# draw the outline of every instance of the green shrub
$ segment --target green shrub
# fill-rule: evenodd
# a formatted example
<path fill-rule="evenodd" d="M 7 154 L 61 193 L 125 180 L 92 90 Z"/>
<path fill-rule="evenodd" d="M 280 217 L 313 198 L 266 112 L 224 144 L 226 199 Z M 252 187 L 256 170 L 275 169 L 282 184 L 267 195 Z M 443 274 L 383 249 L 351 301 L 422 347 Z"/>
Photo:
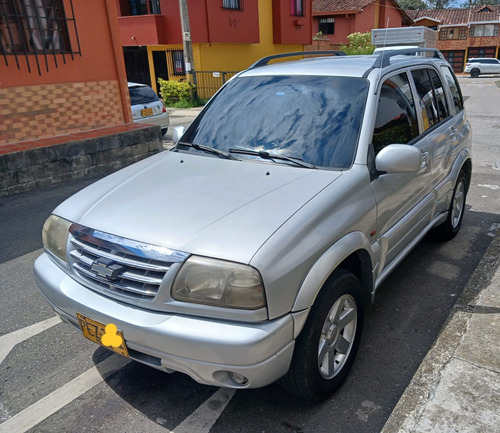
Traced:
<path fill-rule="evenodd" d="M 371 43 L 371 32 L 363 33 L 358 32 L 349 35 L 347 37 L 349 41 L 348 45 L 341 45 L 340 50 L 344 51 L 348 55 L 356 55 L 373 54 L 375 47 Z"/>
<path fill-rule="evenodd" d="M 174 103 L 180 101 L 186 101 L 193 102 L 194 99 L 193 94 L 194 88 L 195 90 L 195 85 L 189 82 L 185 81 L 174 81 L 166 80 L 159 78 L 158 82 L 160 86 L 160 94 L 162 98 L 165 105 L 170 106 Z"/>

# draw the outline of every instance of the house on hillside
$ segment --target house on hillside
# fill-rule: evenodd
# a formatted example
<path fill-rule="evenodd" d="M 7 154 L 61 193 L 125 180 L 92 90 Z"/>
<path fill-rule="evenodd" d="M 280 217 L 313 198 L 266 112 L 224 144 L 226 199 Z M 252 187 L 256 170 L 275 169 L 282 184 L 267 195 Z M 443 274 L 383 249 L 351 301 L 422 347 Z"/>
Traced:
<path fill-rule="evenodd" d="M 405 11 L 400 8 L 396 1 L 392 0 L 313 0 L 312 9 L 313 21 L 312 30 L 314 35 L 320 32 L 322 37 L 317 39 L 322 41 L 321 45 L 329 45 L 336 49 L 339 45 L 348 43 L 347 35 L 357 32 L 365 33 L 377 28 L 398 27 L 409 25 L 413 23 Z"/>
<path fill-rule="evenodd" d="M 304 45 L 311 42 L 312 32 L 311 0 L 187 0 L 188 7 L 194 62 L 193 68 L 196 73 L 198 87 L 200 96 L 211 96 L 231 74 L 226 73 L 243 70 L 260 58 L 269 55 L 292 51 L 304 51 Z M 121 37 L 128 79 L 147 84 L 156 89 L 158 78 L 174 80 L 186 79 L 183 52 L 179 0 L 116 0 L 118 8 Z"/>
<path fill-rule="evenodd" d="M 466 60 L 473 57 L 491 57 L 500 58 L 500 37 L 499 33 L 500 23 L 500 5 L 492 6 L 493 5 L 464 9 L 426 10 L 407 10 L 406 12 L 414 21 L 416 25 L 430 27 L 438 31 L 438 37 L 437 46 L 452 65 L 455 72 L 463 72 Z"/>
<path fill-rule="evenodd" d="M 23 0 L 9 1 L 1 0 L 0 15 L 0 196 L 13 194 L 76 177 L 87 177 L 121 167 L 150 153 L 154 146 L 143 145 L 146 130 L 152 130 L 150 126 L 139 126 L 132 123 L 130 100 L 120 40 L 115 0 Z M 157 136 L 155 152 L 161 147 L 159 127 L 147 140 Z"/>

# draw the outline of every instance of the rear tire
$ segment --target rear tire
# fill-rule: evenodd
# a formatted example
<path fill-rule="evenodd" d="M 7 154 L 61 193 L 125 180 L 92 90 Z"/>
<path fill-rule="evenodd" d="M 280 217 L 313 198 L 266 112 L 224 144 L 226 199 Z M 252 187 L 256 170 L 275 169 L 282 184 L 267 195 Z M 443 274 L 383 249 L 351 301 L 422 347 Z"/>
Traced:
<path fill-rule="evenodd" d="M 477 78 L 479 76 L 480 72 L 478 69 L 474 69 L 470 71 L 471 78 Z"/>
<path fill-rule="evenodd" d="M 294 353 L 289 371 L 279 382 L 289 392 L 303 399 L 319 401 L 328 397 L 341 386 L 353 364 L 360 340 L 364 313 L 364 304 L 359 280 L 351 273 L 338 268 L 331 276 L 322 288 L 310 310 L 309 315 L 304 327 L 296 341 Z"/>
<path fill-rule="evenodd" d="M 445 241 L 451 240 L 459 232 L 465 211 L 467 188 L 468 184 L 467 177 L 464 171 L 461 171 L 457 179 L 449 209 L 446 221 L 442 224 L 434 229 L 435 234 L 442 240 Z"/>

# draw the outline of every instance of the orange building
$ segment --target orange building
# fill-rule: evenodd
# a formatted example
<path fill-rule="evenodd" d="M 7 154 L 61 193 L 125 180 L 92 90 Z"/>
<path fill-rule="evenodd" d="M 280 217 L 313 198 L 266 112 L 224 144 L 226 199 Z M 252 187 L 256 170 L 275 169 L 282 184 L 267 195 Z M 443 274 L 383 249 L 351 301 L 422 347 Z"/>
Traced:
<path fill-rule="evenodd" d="M 76 1 L 68 0 L 32 1 L 18 0 L 13 2 L 4 2 L 0 18 L 0 144 L 17 142 L 123 124 L 131 121 L 128 91 L 119 34 L 115 0 L 96 0 Z"/>
<path fill-rule="evenodd" d="M 161 150 L 160 128 L 132 123 L 130 100 L 119 32 L 117 13 L 115 0 L 0 0 L 0 197 L 34 189 L 66 180 L 108 173 Z"/>

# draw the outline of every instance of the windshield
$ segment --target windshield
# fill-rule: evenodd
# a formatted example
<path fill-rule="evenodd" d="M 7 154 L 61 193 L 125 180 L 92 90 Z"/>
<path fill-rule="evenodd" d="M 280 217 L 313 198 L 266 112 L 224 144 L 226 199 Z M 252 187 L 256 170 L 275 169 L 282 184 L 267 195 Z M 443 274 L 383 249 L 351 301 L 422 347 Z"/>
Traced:
<path fill-rule="evenodd" d="M 213 147 L 225 151 L 232 149 L 249 149 L 296 158 L 318 167 L 349 168 L 352 164 L 360 130 L 368 89 L 368 81 L 362 78 L 319 76 L 258 76 L 256 77 L 242 77 L 232 80 L 210 103 L 206 109 L 189 128 L 183 138 L 184 142 Z"/>

